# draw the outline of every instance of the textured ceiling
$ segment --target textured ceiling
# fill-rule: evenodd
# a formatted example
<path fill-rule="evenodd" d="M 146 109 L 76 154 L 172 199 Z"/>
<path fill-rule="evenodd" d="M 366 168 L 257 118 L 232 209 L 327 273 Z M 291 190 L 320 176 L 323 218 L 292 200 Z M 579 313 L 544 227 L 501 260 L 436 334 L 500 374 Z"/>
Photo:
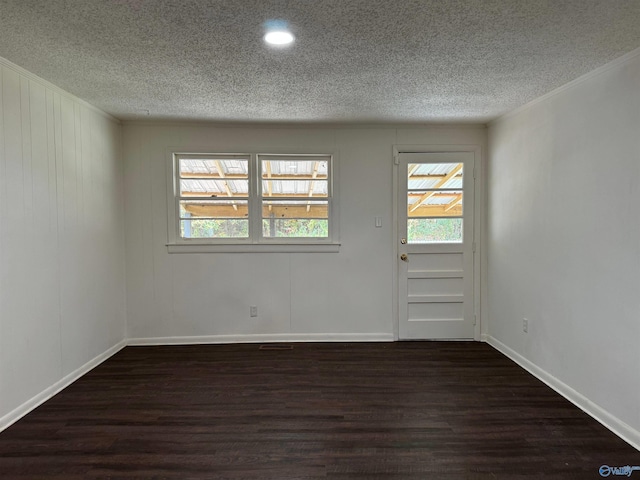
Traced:
<path fill-rule="evenodd" d="M 0 55 L 121 119 L 141 118 L 268 122 L 484 122 L 511 110 L 615 58 L 640 46 L 640 0 L 39 0 L 0 0 Z M 298 39 L 291 48 L 268 48 L 262 40 L 266 20 L 285 20 Z"/>

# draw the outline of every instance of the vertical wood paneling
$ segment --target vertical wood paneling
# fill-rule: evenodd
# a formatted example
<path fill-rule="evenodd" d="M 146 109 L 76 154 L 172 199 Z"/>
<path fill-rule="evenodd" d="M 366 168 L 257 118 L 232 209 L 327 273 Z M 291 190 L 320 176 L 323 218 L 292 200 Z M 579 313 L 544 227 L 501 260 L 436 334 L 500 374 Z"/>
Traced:
<path fill-rule="evenodd" d="M 88 301 L 88 285 L 92 280 L 90 276 L 84 276 L 87 246 L 83 246 L 83 233 L 80 213 L 82 200 L 80 196 L 81 189 L 80 182 L 81 159 L 77 134 L 78 125 L 77 118 L 77 104 L 67 97 L 61 97 L 62 167 L 63 183 L 64 221 L 62 225 L 62 239 L 60 250 L 64 260 L 61 264 L 61 288 L 62 368 L 63 374 L 71 373 L 74 365 L 85 363 L 80 360 L 86 357 L 91 347 L 79 340 L 88 337 L 86 330 L 90 327 L 89 313 L 86 308 Z"/>
<path fill-rule="evenodd" d="M 4 278 L 5 252 L 4 248 L 5 224 L 5 208 L 6 204 L 5 193 L 5 182 L 6 178 L 5 157 L 4 122 L 4 114 L 3 101 L 4 91 L 3 84 L 4 68 L 0 64 L 0 350 L 3 344 L 5 309 L 5 289 Z M 6 402 L 3 393 L 5 387 L 4 376 L 4 371 L 0 367 L 0 413 L 5 411 L 4 405 Z M 0 351 L 0 362 L 4 359 Z"/>
<path fill-rule="evenodd" d="M 57 225 L 52 225 L 50 219 L 52 210 L 56 208 L 55 201 L 50 205 L 51 191 L 55 191 L 55 178 L 52 184 L 49 172 L 49 157 L 46 88 L 37 82 L 29 81 L 29 99 L 30 121 L 28 126 L 30 133 L 31 168 L 30 172 L 33 209 L 29 228 L 24 229 L 31 260 L 30 264 L 25 265 L 29 270 L 33 294 L 29 302 L 31 309 L 29 313 L 29 344 L 32 350 L 38 351 L 46 359 L 59 359 L 60 352 L 59 329 L 59 319 L 57 313 L 59 309 L 58 283 L 59 275 L 58 263 Z M 35 392 L 39 392 L 42 383 L 52 384 L 61 376 L 60 361 L 49 361 L 39 366 L 38 376 L 32 376 L 34 383 L 32 387 Z"/>
<path fill-rule="evenodd" d="M 12 70 L 5 68 L 3 78 L 3 107 L 6 163 L 5 178 L 7 205 L 2 223 L 6 226 L 5 232 L 2 270 L 5 298 L 4 311 L 2 317 L 5 335 L 0 339 L 1 344 L 0 351 L 4 385 L 2 389 L 4 407 L 15 406 L 19 401 L 19 393 L 10 387 L 21 382 L 20 362 L 25 345 L 24 324 L 23 319 L 25 306 L 21 301 L 21 293 L 27 288 L 26 273 L 22 267 L 25 253 L 22 247 L 23 240 L 21 230 L 23 226 L 24 208 L 23 198 L 24 192 L 22 153 L 22 122 L 20 84 L 20 76 Z M 28 391 L 28 385 L 21 387 Z"/>
<path fill-rule="evenodd" d="M 33 216 L 33 191 L 31 157 L 31 126 L 29 80 L 20 76 L 20 89 L 19 93 L 20 101 L 21 124 L 22 182 L 22 198 L 15 199 L 23 204 L 23 214 L 16 225 L 16 241 L 20 236 L 20 263 L 15 267 L 20 269 L 20 282 L 17 286 L 20 292 L 35 291 L 32 276 L 35 265 L 33 258 L 30 254 L 34 251 Z M 15 346 L 30 352 L 35 346 L 34 341 L 34 333 L 37 326 L 35 321 L 23 321 L 14 329 L 14 333 L 19 339 Z M 25 302 L 22 297 L 17 295 L 15 312 L 19 312 L 20 318 L 34 319 L 35 315 L 34 301 Z M 38 393 L 37 385 L 41 379 L 41 371 L 37 374 L 21 380 L 27 392 L 31 395 Z M 20 362 L 14 362 L 16 376 L 20 374 Z"/>
<path fill-rule="evenodd" d="M 74 105 L 72 101 L 65 97 L 61 97 L 60 102 L 60 106 L 62 153 L 62 163 L 64 215 L 64 221 L 62 225 L 66 248 L 74 248 L 74 239 L 77 238 L 75 231 L 77 219 L 77 191 L 75 137 Z"/>
<path fill-rule="evenodd" d="M 74 118 L 74 134 L 76 158 L 76 187 L 78 203 L 78 227 L 82 229 L 85 225 L 84 220 L 84 182 L 83 167 L 84 159 L 82 147 L 82 134 L 83 126 L 81 122 L 81 106 L 75 102 L 73 114 Z"/>
<path fill-rule="evenodd" d="M 62 240 L 62 227 L 65 218 L 63 188 L 64 183 L 62 153 L 61 106 L 61 99 L 59 93 L 53 91 L 53 125 L 52 123 L 55 151 L 55 165 L 56 187 L 57 222 L 58 238 L 59 245 Z"/>
<path fill-rule="evenodd" d="M 125 128 L 123 135 L 123 148 L 127 156 L 124 167 L 125 171 L 124 177 L 125 201 L 127 206 L 125 218 L 126 243 L 127 287 L 127 336 L 132 336 L 132 329 L 128 320 L 134 316 L 138 319 L 136 327 L 137 332 L 143 332 L 151 315 L 150 308 L 143 307 L 149 298 L 148 291 L 148 282 L 145 282 L 146 272 L 144 265 L 145 250 L 144 243 L 143 209 L 141 204 L 139 187 L 145 183 L 143 155 L 141 149 L 142 136 Z M 133 296 L 138 300 L 134 301 Z"/>
<path fill-rule="evenodd" d="M 95 155 L 95 151 L 92 151 L 91 138 L 91 133 L 94 126 L 91 117 L 91 112 L 82 106 L 79 113 L 80 131 L 80 150 L 82 153 L 82 191 L 83 194 L 82 211 L 83 224 L 88 225 L 92 222 L 92 217 L 99 216 L 99 212 L 95 211 L 94 200 L 96 196 L 96 192 L 92 187 L 92 168 Z M 98 240 L 94 236 L 94 231 L 90 232 L 92 241 Z"/>
<path fill-rule="evenodd" d="M 31 141 L 31 123 L 30 100 L 30 93 L 29 80 L 20 76 L 20 94 L 21 116 L 22 150 L 23 190 L 23 196 L 22 201 L 24 206 L 23 223 L 24 227 L 22 230 L 25 234 L 25 240 L 31 243 L 32 234 L 31 229 L 33 217 L 33 195 Z"/>
<path fill-rule="evenodd" d="M 50 205 L 48 204 L 50 195 L 47 132 L 46 91 L 44 87 L 34 82 L 30 82 L 29 89 L 29 104 L 31 121 L 29 126 L 31 137 L 31 180 L 33 205 L 34 235 L 40 237 L 36 240 L 41 247 L 46 243 L 42 241 L 43 233 L 48 233 L 48 221 Z"/>
<path fill-rule="evenodd" d="M 81 287 L 78 274 L 81 262 L 79 246 L 77 241 L 78 237 L 76 230 L 77 216 L 76 202 L 77 198 L 76 167 L 74 103 L 68 98 L 60 96 L 60 125 L 61 151 L 62 155 L 59 159 L 61 166 L 62 181 L 61 186 L 64 213 L 60 224 L 61 234 L 60 252 L 61 256 L 61 274 L 60 291 L 62 340 L 61 349 L 62 355 L 61 360 L 63 373 L 68 373 L 68 367 L 76 356 L 71 335 L 77 327 L 74 314 L 84 318 L 84 313 L 78 292 Z M 76 345 L 76 349 L 85 350 L 85 345 Z"/>
<path fill-rule="evenodd" d="M 118 132 L 121 127 L 47 84 L 21 74 L 3 64 L 0 68 L 0 429 L 5 416 L 124 338 L 124 256 L 122 190 L 122 170 Z"/>

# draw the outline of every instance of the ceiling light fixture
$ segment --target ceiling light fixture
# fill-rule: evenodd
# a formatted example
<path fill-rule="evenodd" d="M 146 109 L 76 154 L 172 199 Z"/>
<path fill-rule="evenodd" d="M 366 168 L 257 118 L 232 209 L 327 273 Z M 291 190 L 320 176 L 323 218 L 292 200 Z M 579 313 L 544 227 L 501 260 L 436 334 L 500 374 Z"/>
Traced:
<path fill-rule="evenodd" d="M 276 31 L 271 31 L 267 33 L 264 37 L 265 42 L 272 45 L 282 46 L 291 44 L 294 40 L 294 36 L 289 32 L 285 30 L 280 30 Z"/>

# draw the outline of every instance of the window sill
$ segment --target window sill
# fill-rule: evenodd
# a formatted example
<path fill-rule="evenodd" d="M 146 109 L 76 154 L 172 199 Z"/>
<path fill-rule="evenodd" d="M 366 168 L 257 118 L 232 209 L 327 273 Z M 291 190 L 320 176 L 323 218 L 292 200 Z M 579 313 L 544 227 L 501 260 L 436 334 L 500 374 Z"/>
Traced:
<path fill-rule="evenodd" d="M 267 244 L 269 243 L 253 244 L 194 243 L 184 244 L 167 244 L 168 253 L 173 254 L 204 253 L 338 253 L 341 244 L 337 243 L 310 243 L 283 244 L 279 243 Z"/>

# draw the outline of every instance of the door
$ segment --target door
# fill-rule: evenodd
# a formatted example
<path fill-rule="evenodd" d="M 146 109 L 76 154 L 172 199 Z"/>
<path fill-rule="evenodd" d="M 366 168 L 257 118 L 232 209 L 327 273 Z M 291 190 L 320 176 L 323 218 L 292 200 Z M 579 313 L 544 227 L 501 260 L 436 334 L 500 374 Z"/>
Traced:
<path fill-rule="evenodd" d="M 398 157 L 399 166 L 398 183 L 398 273 L 399 339 L 473 339 L 475 327 L 473 300 L 474 234 L 473 218 L 474 180 L 474 152 L 442 152 L 438 153 L 401 153 Z"/>

